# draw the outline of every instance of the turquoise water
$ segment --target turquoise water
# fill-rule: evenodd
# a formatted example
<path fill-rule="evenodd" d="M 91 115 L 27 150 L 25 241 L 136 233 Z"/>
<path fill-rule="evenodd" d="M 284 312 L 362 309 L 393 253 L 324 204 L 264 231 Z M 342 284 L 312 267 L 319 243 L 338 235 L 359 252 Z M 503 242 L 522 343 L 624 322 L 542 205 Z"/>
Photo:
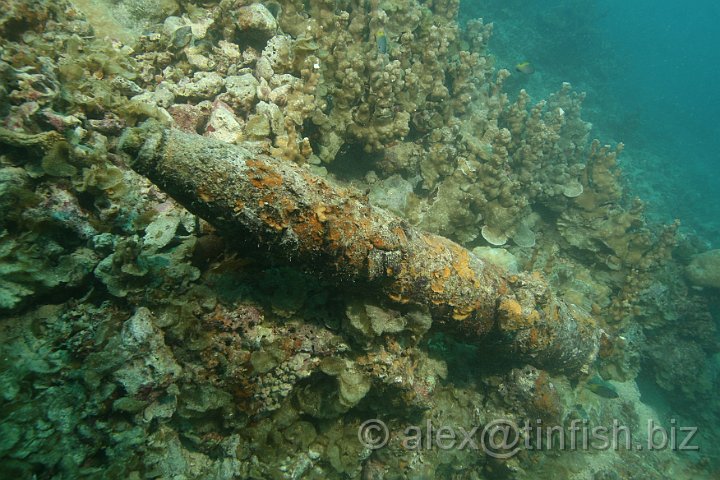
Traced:
<path fill-rule="evenodd" d="M 583 111 L 584 118 L 594 123 L 591 135 L 606 143 L 625 142 L 626 148 L 619 161 L 629 193 L 644 199 L 648 221 L 659 223 L 680 219 L 682 237 L 712 248 L 720 246 L 720 59 L 720 4 L 712 1 L 678 2 L 669 0 L 605 1 L 578 0 L 536 1 L 489 0 L 484 2 L 463 1 L 460 16 L 466 20 L 479 16 L 495 25 L 488 49 L 496 57 L 496 66 L 514 72 L 506 84 L 510 96 L 525 88 L 536 101 L 556 91 L 561 82 L 568 81 L 578 90 L 588 92 Z M 718 366 L 718 354 L 697 363 L 690 359 L 686 335 L 680 330 L 666 327 L 648 336 L 642 349 L 648 354 L 636 379 L 644 402 L 660 411 L 682 412 L 703 420 L 706 433 L 717 431 L 717 408 L 711 396 L 674 395 L 667 386 L 658 389 L 658 378 L 671 371 L 687 370 L 672 381 L 678 389 L 708 385 L 707 393 L 716 391 Z M 528 75 L 516 72 L 515 65 L 526 61 L 533 63 L 536 72 Z M 705 291 L 707 297 L 717 312 L 717 291 Z M 716 461 L 711 441 L 700 449 Z M 695 331 L 706 338 L 716 338 L 716 332 L 711 329 Z M 673 367 L 673 359 L 685 358 L 685 366 Z M 692 305 L 696 298 L 689 293 L 681 301 Z M 687 313 L 676 318 L 677 324 L 688 321 Z"/>
<path fill-rule="evenodd" d="M 720 71 L 720 6 L 712 1 L 686 2 L 642 0 L 630 2 L 613 0 L 599 2 L 590 0 L 530 1 L 489 0 L 485 2 L 464 1 L 461 12 L 468 17 L 480 16 L 496 25 L 488 48 L 497 58 L 497 65 L 514 71 L 514 64 L 530 60 L 537 69 L 531 76 L 515 75 L 508 83 L 508 92 L 525 87 L 533 98 L 539 99 L 556 90 L 560 82 L 569 80 L 577 89 L 588 92 L 583 115 L 595 125 L 593 134 L 604 142 L 623 141 L 627 147 L 621 162 L 632 191 L 646 201 L 650 218 L 662 222 L 680 218 L 685 232 L 698 235 L 716 247 L 720 244 L 720 218 L 717 213 L 720 209 L 720 91 L 717 87 Z"/>
<path fill-rule="evenodd" d="M 718 44 L 719 6 L 705 2 L 554 0 L 9 0 L 0 6 L 0 479 L 97 479 L 522 480 L 719 479 L 720 475 L 720 242 Z"/>

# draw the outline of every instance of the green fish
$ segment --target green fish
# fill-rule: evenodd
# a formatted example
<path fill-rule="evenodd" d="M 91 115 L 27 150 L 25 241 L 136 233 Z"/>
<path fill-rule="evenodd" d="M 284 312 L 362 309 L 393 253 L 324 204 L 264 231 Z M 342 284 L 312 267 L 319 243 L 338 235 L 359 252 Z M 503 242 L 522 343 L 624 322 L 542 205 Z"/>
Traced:
<path fill-rule="evenodd" d="M 603 379 L 599 374 L 595 374 L 586 384 L 586 388 L 587 388 L 594 393 L 602 397 L 611 399 L 620 397 L 613 385 Z"/>
<path fill-rule="evenodd" d="M 379 29 L 375 35 L 377 46 L 378 52 L 381 54 L 386 54 L 388 50 L 388 40 L 386 35 L 383 29 Z"/>
<path fill-rule="evenodd" d="M 571 411 L 569 417 L 571 420 L 574 419 L 589 421 L 590 417 L 585 409 L 582 404 L 577 404 L 574 406 L 574 410 Z"/>
<path fill-rule="evenodd" d="M 518 72 L 525 74 L 531 74 L 535 72 L 535 68 L 534 67 L 530 62 L 526 61 L 518 64 L 515 67 Z"/>

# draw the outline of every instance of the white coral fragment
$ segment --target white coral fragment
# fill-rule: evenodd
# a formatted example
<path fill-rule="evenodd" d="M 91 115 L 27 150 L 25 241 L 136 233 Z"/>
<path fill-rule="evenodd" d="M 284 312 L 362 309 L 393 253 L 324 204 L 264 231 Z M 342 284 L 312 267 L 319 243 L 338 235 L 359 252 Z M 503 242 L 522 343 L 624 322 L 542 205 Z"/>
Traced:
<path fill-rule="evenodd" d="M 582 184 L 576 181 L 573 181 L 563 187 L 563 195 L 569 198 L 574 198 L 579 196 L 583 193 L 584 189 Z"/>
<path fill-rule="evenodd" d="M 503 233 L 494 230 L 490 227 L 486 225 L 481 228 L 481 233 L 484 239 L 489 243 L 496 246 L 500 246 L 505 244 L 509 238 Z"/>

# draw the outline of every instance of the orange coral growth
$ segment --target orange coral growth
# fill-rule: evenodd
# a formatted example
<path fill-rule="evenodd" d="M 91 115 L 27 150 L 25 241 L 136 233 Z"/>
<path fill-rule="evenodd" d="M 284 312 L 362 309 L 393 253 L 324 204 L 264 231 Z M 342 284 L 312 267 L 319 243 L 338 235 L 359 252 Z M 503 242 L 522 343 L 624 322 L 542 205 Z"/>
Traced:
<path fill-rule="evenodd" d="M 204 202 L 209 202 L 213 201 L 213 198 L 211 194 L 206 191 L 203 187 L 204 186 L 199 186 L 196 192 L 198 197 Z"/>
<path fill-rule="evenodd" d="M 455 308 L 454 307 L 452 316 L 454 320 L 460 321 L 464 320 L 468 318 L 472 310 L 468 308 L 464 309 Z"/>
<path fill-rule="evenodd" d="M 522 307 L 518 301 L 514 299 L 510 298 L 505 298 L 500 302 L 499 311 L 501 312 L 509 319 L 519 319 L 522 315 Z"/>
<path fill-rule="evenodd" d="M 444 284 L 444 282 L 440 279 L 434 279 L 431 284 L 431 290 L 436 293 L 443 293 L 445 289 Z"/>
<path fill-rule="evenodd" d="M 246 161 L 246 165 L 252 169 L 248 177 L 251 183 L 254 187 L 260 189 L 265 188 L 280 187 L 283 183 L 283 177 L 280 175 L 264 163 L 260 161 L 250 159 Z"/>
<path fill-rule="evenodd" d="M 453 263 L 453 267 L 461 279 L 477 282 L 477 274 L 470 266 L 470 255 L 468 251 L 463 249 L 457 245 L 453 245 L 453 250 L 455 250 L 457 260 Z"/>
<path fill-rule="evenodd" d="M 271 213 L 264 211 L 259 213 L 258 217 L 262 220 L 265 225 L 269 226 L 277 231 L 280 231 L 287 227 L 287 223 L 282 220 L 277 220 L 273 217 Z"/>
<path fill-rule="evenodd" d="M 322 204 L 319 204 L 314 207 L 314 211 L 317 217 L 319 222 L 324 222 L 327 220 L 327 216 L 324 214 L 328 211 L 326 206 Z"/>

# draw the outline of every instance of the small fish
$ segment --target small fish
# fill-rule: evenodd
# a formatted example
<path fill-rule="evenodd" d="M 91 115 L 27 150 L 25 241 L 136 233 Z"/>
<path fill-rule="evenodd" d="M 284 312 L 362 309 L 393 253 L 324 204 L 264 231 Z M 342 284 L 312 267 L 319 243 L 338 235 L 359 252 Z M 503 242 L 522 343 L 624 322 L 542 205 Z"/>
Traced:
<path fill-rule="evenodd" d="M 576 404 L 575 406 L 575 410 L 577 413 L 580 419 L 588 421 L 590 417 L 585 409 L 582 404 Z"/>
<path fill-rule="evenodd" d="M 611 399 L 620 397 L 616 390 L 614 386 L 600 377 L 601 376 L 597 374 L 587 382 L 586 387 L 587 388 L 594 393 L 602 397 Z"/>
<path fill-rule="evenodd" d="M 386 54 L 388 50 L 388 40 L 386 35 L 384 29 L 380 29 L 376 32 L 375 36 L 378 52 L 381 54 Z"/>
<path fill-rule="evenodd" d="M 524 74 L 531 74 L 535 72 L 535 68 L 534 67 L 531 63 L 526 61 L 518 64 L 515 67 L 516 71 L 517 71 Z"/>

